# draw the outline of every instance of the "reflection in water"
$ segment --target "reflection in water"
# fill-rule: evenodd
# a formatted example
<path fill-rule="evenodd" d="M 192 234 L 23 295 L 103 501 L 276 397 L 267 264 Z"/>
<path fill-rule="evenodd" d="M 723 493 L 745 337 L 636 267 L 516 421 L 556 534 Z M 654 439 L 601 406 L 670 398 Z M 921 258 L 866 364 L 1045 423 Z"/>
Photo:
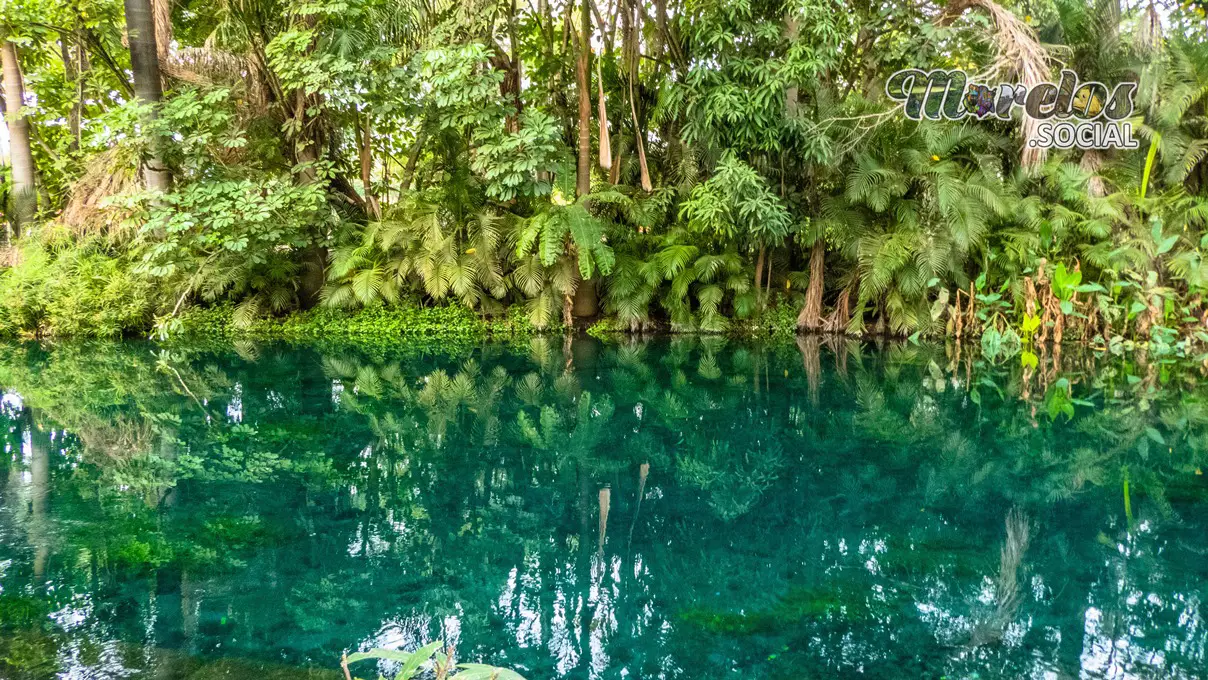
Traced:
<path fill-rule="evenodd" d="M 1202 678 L 1208 659 L 1203 603 L 1208 587 L 1208 411 L 1202 366 L 1081 356 L 1043 357 L 1036 368 L 986 364 L 973 348 L 884 347 L 810 338 L 784 345 L 745 345 L 719 339 L 602 343 L 539 338 L 521 345 L 491 345 L 460 354 L 240 346 L 231 350 L 161 350 L 140 344 L 0 347 L 0 427 L 5 453 L 0 502 L 0 678 L 334 678 L 341 651 L 378 646 L 409 649 L 442 638 L 462 660 L 512 666 L 532 678 L 917 677 Z"/>

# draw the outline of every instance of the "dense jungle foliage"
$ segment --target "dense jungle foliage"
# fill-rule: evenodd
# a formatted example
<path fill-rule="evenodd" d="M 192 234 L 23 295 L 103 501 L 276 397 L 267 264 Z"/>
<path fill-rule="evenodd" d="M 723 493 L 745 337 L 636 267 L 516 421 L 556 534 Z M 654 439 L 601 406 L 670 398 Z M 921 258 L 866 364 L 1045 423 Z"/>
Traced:
<path fill-rule="evenodd" d="M 1013 359 L 991 361 L 959 344 L 872 343 L 831 336 L 761 344 L 710 335 L 602 342 L 540 335 L 506 344 L 317 347 L 248 342 L 208 349 L 130 342 L 0 343 L 0 512 L 0 675 L 7 679 L 122 678 L 337 680 L 344 651 L 357 677 L 375 678 L 373 663 L 355 652 L 376 647 L 433 652 L 437 639 L 454 646 L 458 662 L 495 663 L 537 678 L 964 678 L 1138 677 L 1197 680 L 1206 666 L 1208 426 L 1202 363 L 1073 351 L 1044 355 L 1035 371 Z"/>
<path fill-rule="evenodd" d="M 485 320 L 513 313 L 508 328 L 596 321 L 601 331 L 726 331 L 753 327 L 910 336 L 972 336 L 1009 349 L 1075 338 L 1098 346 L 1143 343 L 1183 352 L 1208 339 L 1208 264 L 1208 28 L 1203 3 L 1107 0 L 910 0 L 881 3 L 858 0 L 535 0 L 250 0 L 5 0 L 0 7 L 9 156 L 3 195 L 9 244 L 0 263 L 0 334 L 33 336 L 173 334 L 198 310 L 221 310 L 226 327 L 245 327 L 319 306 L 333 312 L 457 305 Z M 909 122 L 884 94 L 885 78 L 901 68 L 960 68 L 996 81 L 1035 83 L 1072 68 L 1083 81 L 1136 82 L 1135 150 L 1040 152 L 1025 145 L 1019 121 Z"/>

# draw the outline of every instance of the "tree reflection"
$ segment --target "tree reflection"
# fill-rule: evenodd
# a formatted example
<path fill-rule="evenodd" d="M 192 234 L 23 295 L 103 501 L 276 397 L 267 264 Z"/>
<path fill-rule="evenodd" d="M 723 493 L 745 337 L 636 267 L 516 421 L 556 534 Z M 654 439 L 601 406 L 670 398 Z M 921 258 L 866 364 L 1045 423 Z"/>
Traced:
<path fill-rule="evenodd" d="M 0 432 L 5 450 L 0 509 L 0 676 L 21 678 L 85 675 L 262 678 L 296 667 L 332 669 L 346 647 L 414 647 L 439 638 L 455 643 L 459 659 L 512 666 L 535 677 L 683 677 L 840 675 L 1030 677 L 1090 675 L 1192 677 L 1205 665 L 1205 454 L 1208 438 L 1202 366 L 1077 355 L 1040 357 L 1036 368 L 989 363 L 963 348 L 803 340 L 796 345 L 752 345 L 714 338 L 606 344 L 538 338 L 527 344 L 483 347 L 467 355 L 270 346 L 162 351 L 138 344 L 0 347 Z"/>

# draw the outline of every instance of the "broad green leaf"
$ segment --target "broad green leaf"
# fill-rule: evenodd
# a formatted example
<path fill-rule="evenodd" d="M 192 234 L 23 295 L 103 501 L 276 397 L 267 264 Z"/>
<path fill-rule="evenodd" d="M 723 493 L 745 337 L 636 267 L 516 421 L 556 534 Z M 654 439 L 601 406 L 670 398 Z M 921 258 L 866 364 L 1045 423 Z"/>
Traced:
<path fill-rule="evenodd" d="M 376 659 L 404 662 L 410 659 L 412 655 L 411 653 L 397 650 L 391 650 L 378 648 L 374 648 L 366 652 L 360 652 L 348 655 L 346 660 L 349 664 L 365 660 Z"/>
<path fill-rule="evenodd" d="M 1178 236 L 1174 235 L 1160 241 L 1156 252 L 1159 256 L 1170 251 L 1178 240 Z"/>
<path fill-rule="evenodd" d="M 511 670 L 483 664 L 466 663 L 457 665 L 461 669 L 451 680 L 525 680 L 521 675 Z"/>
<path fill-rule="evenodd" d="M 413 652 L 408 660 L 404 662 L 398 673 L 395 677 L 395 680 L 410 680 L 424 663 L 426 663 L 438 649 L 442 646 L 443 642 L 438 640 L 431 643 Z"/>

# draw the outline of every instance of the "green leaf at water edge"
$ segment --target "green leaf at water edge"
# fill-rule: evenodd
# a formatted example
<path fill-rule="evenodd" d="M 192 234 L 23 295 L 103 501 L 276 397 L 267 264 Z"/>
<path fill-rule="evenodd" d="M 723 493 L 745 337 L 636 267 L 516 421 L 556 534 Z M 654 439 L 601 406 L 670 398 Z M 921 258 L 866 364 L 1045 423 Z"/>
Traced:
<path fill-rule="evenodd" d="M 1023 320 L 1022 328 L 1024 335 L 1030 335 L 1040 328 L 1041 322 L 1039 315 L 1033 315 L 1025 314 L 1024 321 Z"/>
<path fill-rule="evenodd" d="M 1077 286 L 1081 284 L 1082 275 L 1080 270 L 1069 271 L 1066 267 L 1064 263 L 1059 263 L 1054 270 L 1052 281 L 1050 285 L 1052 291 L 1054 295 L 1063 301 L 1071 300 Z"/>
<path fill-rule="evenodd" d="M 937 296 L 937 298 L 933 303 L 930 310 L 930 313 L 932 321 L 937 321 L 947 307 L 947 303 L 949 299 L 949 293 L 947 289 L 942 289 Z"/>
<path fill-rule="evenodd" d="M 401 662 L 400 671 L 395 676 L 395 680 L 411 680 L 423 664 L 430 660 L 443 643 L 442 641 L 436 641 L 412 652 L 376 648 L 366 652 L 361 652 L 349 655 L 344 660 L 346 665 L 364 660 L 379 659 Z"/>
<path fill-rule="evenodd" d="M 366 652 L 359 652 L 346 656 L 345 661 L 349 664 L 365 660 L 374 659 L 381 659 L 395 661 L 404 661 L 410 658 L 411 653 L 395 650 L 380 649 L 376 648 Z"/>
<path fill-rule="evenodd" d="M 452 680 L 525 680 L 522 676 L 511 670 L 497 667 L 485 664 L 468 664 L 458 664 L 462 671 L 455 675 Z"/>
<path fill-rule="evenodd" d="M 428 661 L 431 657 L 442 645 L 442 641 L 438 640 L 412 653 L 410 659 L 404 662 L 399 672 L 395 677 L 395 680 L 410 680 L 416 673 L 422 665 Z"/>

